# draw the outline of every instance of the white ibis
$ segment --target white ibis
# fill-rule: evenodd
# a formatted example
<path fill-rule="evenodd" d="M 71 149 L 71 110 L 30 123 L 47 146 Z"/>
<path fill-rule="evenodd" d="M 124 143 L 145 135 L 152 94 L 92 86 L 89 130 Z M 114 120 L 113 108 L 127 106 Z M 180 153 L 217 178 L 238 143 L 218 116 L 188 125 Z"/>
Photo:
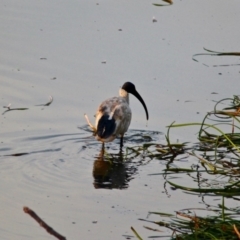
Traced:
<path fill-rule="evenodd" d="M 144 101 L 140 95 L 137 91 L 134 84 L 130 82 L 125 82 L 119 92 L 119 96 L 110 98 L 101 103 L 97 110 L 96 115 L 96 121 L 95 123 L 96 127 L 93 127 L 89 121 L 86 115 L 85 116 L 90 127 L 95 131 L 97 140 L 103 143 L 113 141 L 116 137 L 120 135 L 121 139 L 120 144 L 121 148 L 123 145 L 123 137 L 125 133 L 128 129 L 131 121 L 131 117 L 132 113 L 129 104 L 129 93 L 133 94 L 142 104 L 145 110 L 147 121 L 148 119 L 148 111 Z"/>

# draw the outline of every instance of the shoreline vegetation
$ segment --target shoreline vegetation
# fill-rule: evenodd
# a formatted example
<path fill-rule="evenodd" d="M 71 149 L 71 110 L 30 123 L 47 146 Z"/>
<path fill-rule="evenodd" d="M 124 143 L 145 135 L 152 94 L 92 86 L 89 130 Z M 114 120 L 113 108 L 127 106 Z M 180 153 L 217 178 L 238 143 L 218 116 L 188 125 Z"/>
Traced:
<path fill-rule="evenodd" d="M 164 160 L 167 161 L 165 170 L 162 172 L 151 175 L 162 175 L 171 188 L 182 190 L 186 194 L 191 194 L 199 196 L 215 197 L 220 196 L 222 200 L 217 206 L 211 206 L 206 204 L 206 208 L 188 208 L 177 211 L 173 214 L 158 212 L 149 212 L 149 216 L 156 215 L 165 220 L 151 221 L 147 219 L 138 219 L 145 222 L 154 224 L 154 227 L 143 226 L 153 232 L 165 232 L 166 229 L 155 229 L 155 226 L 167 228 L 173 233 L 167 237 L 171 239 L 240 239 L 240 221 L 238 217 L 240 212 L 240 207 L 233 208 L 229 207 L 225 204 L 225 198 L 230 198 L 239 202 L 240 190 L 240 182 L 239 178 L 240 174 L 240 122 L 239 118 L 240 114 L 240 100 L 239 96 L 233 96 L 233 98 L 222 99 L 215 104 L 213 111 L 209 112 L 200 123 L 189 123 L 179 124 L 173 123 L 168 126 L 168 130 L 166 136 L 166 144 L 160 144 L 150 143 L 144 144 L 142 148 L 133 148 L 137 152 L 144 151 L 144 155 L 152 159 Z M 187 128 L 195 126 L 199 128 L 197 137 L 198 142 L 193 144 L 189 143 L 171 143 L 170 130 L 178 128 Z M 176 161 L 187 155 L 196 159 L 199 163 L 194 165 L 189 162 L 189 168 L 177 168 L 171 164 Z M 192 187 L 175 184 L 173 176 L 178 176 L 181 174 L 190 175 L 194 185 L 197 183 L 197 187 Z M 130 227 L 137 239 L 142 239 L 140 234 L 141 230 Z M 199 217 L 197 213 L 202 213 Z M 201 215 L 204 211 L 204 217 Z M 221 106 L 228 106 L 223 108 Z"/>

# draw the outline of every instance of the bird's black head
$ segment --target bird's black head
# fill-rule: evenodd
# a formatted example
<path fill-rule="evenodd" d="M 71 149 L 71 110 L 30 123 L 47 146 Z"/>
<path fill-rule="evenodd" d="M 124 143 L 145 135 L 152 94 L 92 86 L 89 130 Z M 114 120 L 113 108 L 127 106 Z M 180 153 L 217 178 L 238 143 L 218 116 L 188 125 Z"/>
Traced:
<path fill-rule="evenodd" d="M 123 89 L 127 92 L 133 94 L 142 104 L 145 110 L 146 114 L 146 115 L 147 121 L 149 117 L 148 115 L 148 111 L 144 101 L 140 95 L 137 91 L 134 84 L 130 82 L 125 82 L 122 87 L 122 89 Z"/>
<path fill-rule="evenodd" d="M 134 84 L 130 82 L 125 82 L 122 87 L 122 89 L 123 89 L 129 93 L 131 93 L 132 94 L 136 92 L 136 89 Z"/>

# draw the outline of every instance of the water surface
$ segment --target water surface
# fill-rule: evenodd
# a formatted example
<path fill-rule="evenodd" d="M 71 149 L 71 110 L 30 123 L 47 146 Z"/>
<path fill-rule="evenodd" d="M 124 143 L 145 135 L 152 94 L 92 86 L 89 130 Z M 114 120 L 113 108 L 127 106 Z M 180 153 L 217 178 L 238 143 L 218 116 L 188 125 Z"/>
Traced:
<path fill-rule="evenodd" d="M 2 108 L 0 123 L 0 159 L 1 165 L 0 200 L 1 222 L 0 233 L 1 239 L 11 240 L 18 239 L 48 239 L 52 238 L 22 211 L 23 206 L 28 206 L 38 213 L 47 223 L 69 239 L 130 239 L 134 236 L 130 229 L 131 225 L 145 238 L 150 235 L 138 218 L 146 218 L 149 211 L 163 211 L 168 212 L 187 207 L 191 202 L 194 208 L 205 203 L 198 196 L 184 195 L 180 190 L 176 191 L 166 184 L 162 175 L 149 176 L 149 174 L 161 172 L 166 163 L 158 160 L 149 161 L 142 156 L 124 159 L 128 147 L 140 145 L 149 140 L 143 136 L 150 136 L 153 142 L 164 142 L 165 126 L 174 121 L 181 122 L 201 121 L 206 112 L 212 110 L 215 100 L 239 94 L 237 86 L 239 81 L 239 59 L 235 57 L 220 57 L 200 56 L 197 63 L 191 59 L 194 54 L 204 52 L 203 47 L 218 51 L 237 51 L 239 35 L 239 1 L 227 2 L 222 0 L 206 1 L 179 1 L 168 7 L 155 7 L 148 1 L 123 1 L 119 2 L 103 1 L 72 1 L 68 2 L 50 1 L 31 2 L 10 0 L 1 2 L 0 45 L 1 60 L 0 71 L 0 106 L 10 106 L 14 110 L 6 112 L 7 108 Z M 132 81 L 146 102 L 151 120 L 146 123 L 144 110 L 137 100 L 131 97 L 130 101 L 133 114 L 131 129 L 126 137 L 123 152 L 123 156 L 119 155 L 119 139 L 108 145 L 107 151 L 114 160 L 112 164 L 107 159 L 101 160 L 101 145 L 97 143 L 85 127 L 84 112 L 93 120 L 96 109 L 102 100 L 118 94 L 119 87 L 126 81 Z M 196 129 L 187 129 L 172 132 L 172 140 L 195 141 Z M 178 167 L 191 164 L 191 158 L 175 163 Z M 182 177 L 177 180 L 179 184 L 190 184 L 186 178 Z M 44 106 L 49 100 L 49 96 L 53 96 L 53 102 L 48 106 Z M 234 65 L 226 67 L 213 67 L 224 64 Z M 158 22 L 152 22 L 153 15 Z M 206 197 L 204 201 L 213 201 Z"/>

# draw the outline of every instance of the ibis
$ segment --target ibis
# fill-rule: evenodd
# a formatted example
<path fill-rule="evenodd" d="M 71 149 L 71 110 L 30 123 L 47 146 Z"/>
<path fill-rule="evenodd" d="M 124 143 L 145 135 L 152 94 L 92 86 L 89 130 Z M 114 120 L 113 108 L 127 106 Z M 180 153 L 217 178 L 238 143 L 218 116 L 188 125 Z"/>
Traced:
<path fill-rule="evenodd" d="M 95 127 L 91 124 L 86 115 L 85 116 L 88 123 L 95 133 L 96 139 L 102 142 L 104 148 L 104 143 L 113 141 L 117 136 L 120 136 L 120 146 L 123 147 L 123 138 L 129 127 L 131 120 L 132 114 L 131 110 L 129 106 L 129 92 L 133 95 L 140 101 L 144 108 L 146 113 L 146 119 L 148 120 L 149 117 L 147 108 L 145 103 L 143 99 L 136 89 L 134 84 L 130 82 L 125 82 L 121 88 L 119 92 L 119 96 L 110 98 L 102 102 L 98 108 L 95 116 L 96 118 Z"/>

